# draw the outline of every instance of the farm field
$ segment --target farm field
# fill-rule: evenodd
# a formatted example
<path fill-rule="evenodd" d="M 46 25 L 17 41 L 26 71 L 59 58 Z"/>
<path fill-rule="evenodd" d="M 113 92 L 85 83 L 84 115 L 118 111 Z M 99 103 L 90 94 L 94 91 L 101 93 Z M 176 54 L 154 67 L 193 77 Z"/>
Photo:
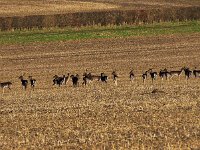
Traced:
<path fill-rule="evenodd" d="M 158 78 L 152 85 L 150 78 L 144 85 L 141 77 L 142 73 L 150 68 L 156 71 L 166 68 L 170 70 L 179 70 L 184 66 L 200 69 L 200 32 L 186 32 L 186 34 L 161 34 L 149 36 L 137 36 L 129 37 L 79 39 L 75 40 L 25 43 L 6 43 L 0 46 L 0 81 L 13 81 L 12 90 L 5 89 L 4 93 L 0 92 L 0 149 L 145 149 L 187 149 L 196 150 L 200 148 L 200 78 L 195 79 L 194 77 L 186 81 L 183 74 L 180 80 L 175 77 L 168 81 L 162 81 Z M 104 84 L 96 81 L 85 87 L 81 85 L 82 78 L 79 87 L 74 88 L 70 82 L 60 87 L 52 86 L 53 75 L 74 74 L 78 73 L 81 77 L 86 68 L 94 74 L 99 74 L 103 72 L 109 76 L 108 84 Z M 37 81 L 35 91 L 31 91 L 30 85 L 26 91 L 22 90 L 20 81 L 18 77 L 23 74 L 26 78 L 31 74 Z M 115 86 L 111 78 L 111 72 L 115 69 L 119 75 L 118 86 Z M 132 84 L 128 77 L 131 69 L 133 69 L 136 77 Z"/>
<path fill-rule="evenodd" d="M 186 7 L 199 6 L 200 2 L 197 0 L 150 0 L 117 0 L 113 1 L 107 0 L 81 0 L 77 1 L 71 0 L 20 0 L 0 0 L 0 16 L 17 16 L 38 15 L 60 14 L 66 13 L 81 12 L 98 11 L 119 10 L 138 9 L 142 9 L 163 8 L 167 8 Z"/>

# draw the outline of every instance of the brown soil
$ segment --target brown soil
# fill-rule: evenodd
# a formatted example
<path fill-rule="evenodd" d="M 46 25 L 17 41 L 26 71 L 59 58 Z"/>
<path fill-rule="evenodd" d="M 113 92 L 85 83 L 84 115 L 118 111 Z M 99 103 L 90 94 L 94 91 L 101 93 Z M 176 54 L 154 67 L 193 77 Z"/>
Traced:
<path fill-rule="evenodd" d="M 160 69 L 161 67 L 165 67 L 173 69 L 177 69 L 183 66 L 189 66 L 193 67 L 198 66 L 200 62 L 199 57 L 199 44 L 200 34 L 192 34 L 194 35 L 174 36 L 163 36 L 148 38 L 137 38 L 139 37 L 120 39 L 107 39 L 97 40 L 75 41 L 70 41 L 54 43 L 37 43 L 23 46 L 23 45 L 0 46 L 1 57 L 3 61 L 3 65 L 0 66 L 2 70 L 11 70 L 22 71 L 34 73 L 37 68 L 39 72 L 45 68 L 49 71 L 60 69 L 60 71 L 65 70 L 78 71 L 82 72 L 84 69 L 89 67 L 93 71 L 110 71 L 114 69 L 119 70 L 123 72 L 128 70 L 133 67 L 139 72 L 148 68 Z M 30 70 L 34 70 L 33 72 Z"/>
<path fill-rule="evenodd" d="M 156 71 L 166 67 L 170 70 L 180 70 L 181 67 L 187 66 L 194 70 L 195 65 L 200 70 L 200 34 L 193 34 L 189 35 L 182 35 L 151 37 L 142 37 L 122 39 L 111 39 L 71 41 L 64 42 L 38 43 L 34 43 L 27 45 L 8 45 L 0 47 L 0 81 L 12 81 L 13 84 L 11 92 L 6 88 L 4 95 L 1 90 L 0 100 L 1 104 L 0 109 L 0 149 L 54 149 L 58 148 L 63 149 L 115 149 L 197 149 L 200 147 L 199 143 L 200 93 L 200 78 L 196 79 L 193 77 L 187 82 L 183 75 L 179 81 L 176 77 L 169 81 L 162 81 L 158 79 L 152 84 L 149 78 L 144 86 L 140 75 L 147 69 L 152 68 Z M 99 74 L 104 71 L 109 77 L 108 84 L 102 84 L 96 81 L 85 87 L 81 85 L 82 78 L 79 87 L 73 89 L 71 81 L 65 85 L 60 87 L 52 86 L 52 77 L 56 74 L 61 75 L 69 73 L 73 74 L 77 73 L 81 75 L 87 69 L 94 74 Z M 26 79 L 31 74 L 37 81 L 35 91 L 31 91 L 29 86 L 26 92 L 21 89 L 21 84 L 18 78 L 22 74 Z M 119 77 L 117 88 L 112 81 L 111 74 L 113 70 L 117 70 Z M 128 76 L 130 69 L 134 69 L 136 77 L 134 82 L 130 83 Z"/>

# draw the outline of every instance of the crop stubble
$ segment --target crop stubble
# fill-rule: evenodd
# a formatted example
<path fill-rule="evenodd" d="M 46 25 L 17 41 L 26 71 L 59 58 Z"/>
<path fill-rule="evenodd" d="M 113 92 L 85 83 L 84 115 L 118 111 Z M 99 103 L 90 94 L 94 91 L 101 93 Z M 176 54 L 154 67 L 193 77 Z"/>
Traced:
<path fill-rule="evenodd" d="M 175 35 L 168 36 L 128 38 L 88 40 L 60 42 L 40 43 L 35 43 L 23 45 L 5 45 L 0 47 L 1 61 L 0 68 L 1 81 L 7 80 L 11 80 L 13 84 L 12 90 L 0 95 L 1 104 L 0 109 L 1 120 L 0 121 L 0 147 L 3 149 L 18 148 L 66 148 L 70 149 L 75 148 L 104 149 L 146 149 L 151 148 L 158 149 L 181 148 L 179 149 L 192 148 L 198 148 L 200 136 L 200 122 L 199 118 L 200 104 L 200 83 L 199 79 L 192 79 L 187 83 L 183 77 L 179 82 L 176 78 L 171 81 L 161 83 L 159 79 L 152 86 L 150 80 L 144 86 L 140 76 L 142 72 L 150 68 L 157 70 L 167 67 L 171 70 L 177 70 L 184 66 L 192 67 L 200 67 L 200 34 L 191 34 L 189 35 Z M 119 83 L 116 88 L 110 79 L 107 85 L 96 82 L 86 87 L 73 88 L 70 81 L 67 85 L 60 88 L 52 87 L 52 76 L 56 74 L 78 73 L 81 75 L 87 67 L 94 75 L 104 71 L 109 77 L 114 69 L 120 74 Z M 35 91 L 22 91 L 18 77 L 25 73 L 26 78 L 30 74 L 38 80 Z M 128 73 L 133 67 L 137 77 L 133 84 L 129 84 Z M 154 89 L 158 89 L 155 93 L 151 93 Z"/>
<path fill-rule="evenodd" d="M 81 12 L 109 10 L 114 10 L 119 9 L 117 10 L 132 9 L 140 9 L 163 8 L 180 7 L 184 7 L 199 6 L 200 4 L 197 0 L 184 0 L 186 1 L 178 0 L 172 1 L 158 0 L 160 1 L 154 0 L 150 0 L 152 1 L 146 0 L 119 0 L 115 1 L 101 0 L 81 0 L 79 1 L 65 0 L 19 0 L 21 1 L 16 0 L 0 0 L 0 16 L 19 16 L 36 15 L 40 15 L 59 14 L 77 12 Z"/>

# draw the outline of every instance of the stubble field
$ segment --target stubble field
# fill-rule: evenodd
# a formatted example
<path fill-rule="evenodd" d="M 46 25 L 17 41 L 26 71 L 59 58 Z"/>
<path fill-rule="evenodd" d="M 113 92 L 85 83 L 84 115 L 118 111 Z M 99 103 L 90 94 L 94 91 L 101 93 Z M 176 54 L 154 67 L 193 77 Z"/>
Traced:
<path fill-rule="evenodd" d="M 60 14 L 66 13 L 81 12 L 99 11 L 116 10 L 144 9 L 161 8 L 167 8 L 186 7 L 199 6 L 200 2 L 197 0 L 150 0 L 117 0 L 113 1 L 107 0 L 74 0 L 19 0 L 0 0 L 0 16 L 17 16 L 38 15 Z"/>
<path fill-rule="evenodd" d="M 6 89 L 4 94 L 0 90 L 0 149 L 145 149 L 190 149 L 197 150 L 200 146 L 200 78 L 194 79 L 194 77 L 186 81 L 183 75 L 179 81 L 175 76 L 171 81 L 162 81 L 158 78 L 152 86 L 150 78 L 145 85 L 142 82 L 141 74 L 147 69 L 152 68 L 157 71 L 164 68 L 171 70 L 179 70 L 184 66 L 200 68 L 200 33 L 192 33 L 194 34 L 172 35 L 165 35 L 146 37 L 138 37 L 103 39 L 97 39 L 42 43 L 38 42 L 27 44 L 13 44 L 1 45 L 0 50 L 0 76 L 1 81 L 13 81 L 12 91 Z M 81 85 L 83 79 L 80 79 L 80 86 L 73 89 L 71 81 L 65 85 L 61 87 L 52 86 L 52 77 L 56 74 L 61 75 L 69 73 L 72 74 L 78 73 L 81 77 L 86 68 L 94 74 L 99 74 L 104 71 L 109 77 L 108 83 L 104 84 L 96 81 L 85 87 Z M 26 92 L 22 90 L 20 81 L 18 77 L 24 74 L 26 78 L 31 74 L 37 81 L 35 91 L 31 91 L 30 86 Z M 115 69 L 119 75 L 118 86 L 115 86 L 111 78 L 111 72 Z M 133 83 L 129 82 L 128 73 L 133 68 L 136 76 L 136 78 Z"/>

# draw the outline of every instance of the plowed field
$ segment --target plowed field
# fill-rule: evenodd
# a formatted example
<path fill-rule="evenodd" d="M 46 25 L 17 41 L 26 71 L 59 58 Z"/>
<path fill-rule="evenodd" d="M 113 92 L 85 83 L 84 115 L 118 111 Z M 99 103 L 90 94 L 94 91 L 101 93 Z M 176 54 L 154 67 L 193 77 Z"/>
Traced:
<path fill-rule="evenodd" d="M 179 70 L 184 66 L 200 69 L 200 34 L 181 35 L 166 35 L 155 37 L 143 37 L 104 39 L 41 43 L 6 45 L 0 47 L 0 81 L 10 81 L 13 83 L 12 90 L 5 89 L 4 95 L 0 90 L 0 149 L 38 149 L 42 148 L 47 149 L 55 148 L 78 149 L 198 149 L 200 136 L 200 78 L 195 79 L 194 77 L 186 81 L 183 74 L 179 80 L 175 77 L 168 81 L 161 81 L 159 78 L 152 84 L 149 78 L 145 84 L 142 83 L 141 73 L 151 68 L 156 71 L 165 68 L 169 70 Z M 74 74 L 78 73 L 81 78 L 85 68 L 94 74 L 99 74 L 103 72 L 109 76 L 108 84 L 104 84 L 96 81 L 85 87 L 81 85 L 82 77 L 78 88 L 73 88 L 71 81 L 62 87 L 52 86 L 52 79 L 55 74 L 61 75 L 69 73 Z M 31 91 L 30 85 L 26 91 L 22 90 L 20 81 L 18 77 L 23 74 L 26 79 L 31 74 L 37 81 L 35 91 Z M 119 77 L 118 86 L 114 85 L 111 76 L 113 70 L 117 70 Z M 130 83 L 128 76 L 131 69 L 134 69 L 136 77 L 134 82 Z"/>

